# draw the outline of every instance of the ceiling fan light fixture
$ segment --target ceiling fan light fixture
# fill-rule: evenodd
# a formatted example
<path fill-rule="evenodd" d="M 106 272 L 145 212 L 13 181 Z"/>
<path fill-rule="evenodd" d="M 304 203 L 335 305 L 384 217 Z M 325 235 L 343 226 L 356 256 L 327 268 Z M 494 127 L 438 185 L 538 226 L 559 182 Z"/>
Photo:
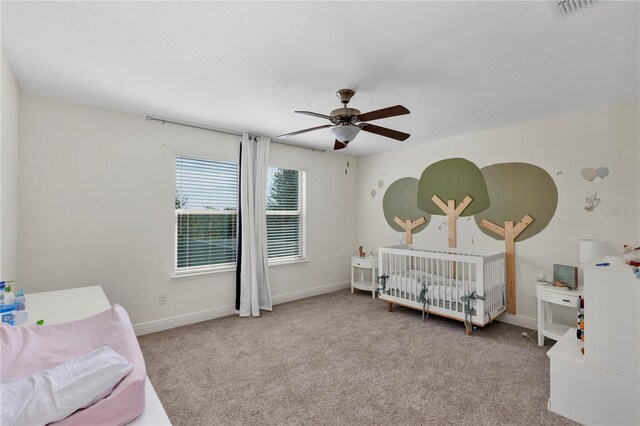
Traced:
<path fill-rule="evenodd" d="M 340 124 L 330 128 L 330 131 L 334 138 L 341 142 L 346 143 L 351 142 L 357 135 L 361 129 L 361 127 L 350 124 Z"/>
<path fill-rule="evenodd" d="M 302 134 L 319 129 L 329 128 L 332 135 L 335 139 L 334 150 L 339 150 L 345 148 L 349 142 L 353 141 L 357 136 L 360 130 L 400 141 L 404 141 L 411 136 L 410 134 L 379 126 L 368 123 L 371 121 L 403 115 L 411 113 L 408 109 L 401 105 L 397 105 L 372 111 L 367 112 L 363 114 L 357 109 L 348 107 L 349 102 L 355 93 L 355 91 L 348 89 L 342 89 L 336 92 L 343 106 L 330 112 L 330 115 L 322 114 L 309 111 L 293 111 L 296 113 L 322 118 L 329 120 L 332 124 L 327 124 L 284 134 L 277 137 L 283 138 Z"/>

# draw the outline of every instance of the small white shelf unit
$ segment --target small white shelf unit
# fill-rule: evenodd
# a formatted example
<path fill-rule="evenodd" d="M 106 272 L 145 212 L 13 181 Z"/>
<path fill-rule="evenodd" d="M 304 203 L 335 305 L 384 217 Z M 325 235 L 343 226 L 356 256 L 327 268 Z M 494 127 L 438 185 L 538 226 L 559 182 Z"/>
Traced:
<path fill-rule="evenodd" d="M 583 293 L 582 288 L 571 290 L 561 287 L 554 286 L 548 283 L 537 282 L 536 287 L 536 292 L 538 307 L 538 342 L 539 346 L 544 346 L 544 336 L 557 341 L 572 327 L 561 324 L 553 323 L 553 317 L 552 310 L 548 308 L 550 304 L 565 306 L 576 311 L 576 317 L 579 302 L 579 298 Z"/>
<path fill-rule="evenodd" d="M 355 288 L 356 289 L 367 291 L 371 291 L 372 295 L 372 299 L 376 297 L 376 280 L 377 276 L 376 273 L 378 266 L 378 261 L 377 257 L 366 257 L 352 256 L 351 263 L 351 292 L 353 293 Z M 371 274 L 371 279 L 369 280 L 365 278 L 365 270 L 369 270 Z"/>

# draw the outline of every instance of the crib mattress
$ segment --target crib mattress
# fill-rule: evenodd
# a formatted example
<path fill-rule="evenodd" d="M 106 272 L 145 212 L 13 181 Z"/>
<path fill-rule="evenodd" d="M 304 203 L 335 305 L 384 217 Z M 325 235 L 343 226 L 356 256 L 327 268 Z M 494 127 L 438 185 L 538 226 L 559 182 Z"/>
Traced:
<path fill-rule="evenodd" d="M 412 270 L 411 273 L 403 274 L 389 274 L 386 284 L 387 289 L 402 291 L 405 296 L 417 296 L 422 290 L 425 284 L 428 289 L 428 298 L 438 300 L 451 300 L 458 301 L 460 297 L 466 294 L 465 288 L 476 289 L 476 281 L 451 278 L 435 274 Z M 484 290 L 486 291 L 502 285 L 500 282 L 488 282 L 489 286 Z"/>
<path fill-rule="evenodd" d="M 81 410 L 58 422 L 51 424 L 68 426 L 75 425 L 122 425 L 138 417 L 144 410 L 144 390 L 146 375 L 144 360 L 129 318 L 124 308 L 116 304 L 109 309 L 92 317 L 73 322 L 48 326 L 28 327 L 14 327 L 2 324 L 0 329 L 2 362 L 0 366 L 0 378 L 17 378 L 27 376 L 37 371 L 48 369 L 104 346 L 109 346 L 134 366 L 133 370 L 114 388 L 110 395 L 91 406 Z"/>

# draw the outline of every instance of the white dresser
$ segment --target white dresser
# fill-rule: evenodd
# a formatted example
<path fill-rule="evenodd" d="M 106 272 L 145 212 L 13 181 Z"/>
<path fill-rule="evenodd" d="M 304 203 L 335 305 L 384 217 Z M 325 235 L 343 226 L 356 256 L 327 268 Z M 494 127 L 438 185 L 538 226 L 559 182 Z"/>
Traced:
<path fill-rule="evenodd" d="M 576 338 L 576 329 L 568 330 L 548 353 L 550 360 L 550 388 L 549 410 L 585 425 L 640 425 L 640 280 L 634 275 L 631 267 L 626 265 L 614 265 L 596 268 L 595 263 L 584 264 L 584 356 L 581 352 L 582 342 Z"/>

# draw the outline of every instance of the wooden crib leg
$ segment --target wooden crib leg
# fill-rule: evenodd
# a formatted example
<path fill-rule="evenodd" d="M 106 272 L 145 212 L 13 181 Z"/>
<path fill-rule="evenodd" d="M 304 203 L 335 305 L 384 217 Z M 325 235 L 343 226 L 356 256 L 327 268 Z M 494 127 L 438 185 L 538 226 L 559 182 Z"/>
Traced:
<path fill-rule="evenodd" d="M 472 327 L 472 325 L 470 326 L 466 321 L 465 323 L 464 322 L 465 326 L 466 335 L 471 335 L 471 331 L 470 327 Z"/>
<path fill-rule="evenodd" d="M 388 312 L 392 312 L 393 306 L 394 305 L 390 302 L 387 302 L 387 310 Z"/>

